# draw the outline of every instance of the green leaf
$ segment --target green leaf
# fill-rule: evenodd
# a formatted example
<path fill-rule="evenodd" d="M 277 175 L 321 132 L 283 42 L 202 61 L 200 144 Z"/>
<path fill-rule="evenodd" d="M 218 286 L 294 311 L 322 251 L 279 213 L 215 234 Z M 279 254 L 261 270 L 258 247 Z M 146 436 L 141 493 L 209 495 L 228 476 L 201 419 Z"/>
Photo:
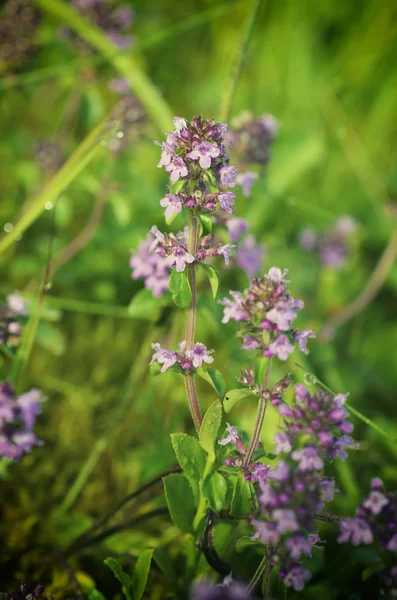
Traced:
<path fill-rule="evenodd" d="M 155 323 L 161 316 L 163 307 L 169 304 L 169 299 L 166 294 L 160 298 L 154 297 L 151 291 L 147 289 L 142 289 L 134 295 L 128 307 L 128 313 L 134 318 L 147 320 Z"/>
<path fill-rule="evenodd" d="M 235 404 L 241 400 L 250 396 L 256 395 L 254 391 L 247 389 L 234 389 L 227 392 L 224 397 L 223 406 L 226 413 L 230 412 L 230 411 Z"/>
<path fill-rule="evenodd" d="M 180 179 L 171 185 L 169 193 L 176 195 L 182 191 L 186 185 L 188 181 L 187 179 Z"/>
<path fill-rule="evenodd" d="M 209 367 L 201 367 L 196 370 L 196 374 L 208 382 L 213 388 L 216 392 L 220 399 L 224 397 L 226 386 L 223 376 L 219 370 Z"/>
<path fill-rule="evenodd" d="M 232 483 L 234 487 L 231 504 L 230 515 L 235 517 L 240 516 L 244 516 L 248 514 L 252 509 L 251 490 L 248 482 L 246 481 L 243 473 L 239 472 L 237 476 Z"/>
<path fill-rule="evenodd" d="M 212 233 L 212 217 L 208 214 L 203 213 L 199 213 L 198 212 L 197 217 L 201 225 L 202 230 L 201 237 L 204 236 L 208 235 Z"/>
<path fill-rule="evenodd" d="M 177 527 L 184 533 L 194 533 L 193 522 L 196 512 L 196 508 L 191 487 L 188 481 L 184 475 L 176 473 L 167 476 L 163 478 L 166 499 L 171 517 Z"/>
<path fill-rule="evenodd" d="M 203 482 L 201 491 L 203 495 L 208 501 L 212 510 L 217 512 L 221 511 L 224 506 L 227 490 L 227 484 L 225 478 L 218 472 L 214 472 L 207 476 Z"/>
<path fill-rule="evenodd" d="M 87 600 L 106 600 L 106 599 L 102 594 L 101 592 L 96 589 L 90 589 L 86 594 Z"/>
<path fill-rule="evenodd" d="M 172 562 L 166 553 L 160 548 L 156 548 L 154 552 L 153 558 L 159 568 L 166 577 L 171 585 L 175 591 L 178 587 L 178 577 L 175 571 L 174 566 Z"/>
<path fill-rule="evenodd" d="M 220 425 L 222 418 L 222 406 L 219 400 L 216 400 L 208 409 L 205 415 L 200 429 L 199 440 L 202 447 L 212 459 L 215 459 L 215 446 Z"/>
<path fill-rule="evenodd" d="M 255 359 L 254 360 L 254 365 L 255 381 L 258 385 L 262 385 L 263 383 L 266 370 L 269 366 L 270 358 L 263 357 L 259 357 Z"/>
<path fill-rule="evenodd" d="M 151 562 L 153 554 L 153 549 L 147 549 L 142 552 L 139 556 L 134 569 L 132 577 L 131 588 L 130 586 L 132 600 L 141 600 L 143 594 L 145 590 L 150 569 Z"/>
<path fill-rule="evenodd" d="M 362 571 L 362 580 L 365 581 L 374 574 L 380 571 L 385 568 L 385 566 L 382 562 L 381 564 L 377 563 L 376 565 L 373 565 L 367 568 Z"/>
<path fill-rule="evenodd" d="M 203 475 L 206 462 L 206 456 L 197 439 L 194 438 L 184 433 L 175 433 L 171 435 L 172 444 L 178 461 L 184 472 L 187 477 L 198 481 Z"/>
<path fill-rule="evenodd" d="M 174 269 L 171 273 L 169 286 L 172 297 L 176 305 L 182 308 L 189 306 L 191 302 L 192 298 L 192 294 L 190 284 L 188 279 L 188 275 L 187 268 L 183 272 L 179 272 Z"/>
<path fill-rule="evenodd" d="M 247 536 L 243 536 L 238 540 L 237 541 L 235 547 L 237 553 L 241 553 L 245 552 L 248 548 L 256 545 L 259 546 L 263 546 L 260 542 L 251 539 L 251 538 Z"/>
<path fill-rule="evenodd" d="M 204 270 L 209 281 L 211 286 L 213 297 L 215 299 L 217 295 L 219 284 L 219 279 L 217 271 L 211 266 L 203 262 L 199 263 Z"/>
<path fill-rule="evenodd" d="M 109 557 L 103 562 L 110 567 L 114 574 L 117 579 L 119 580 L 123 587 L 123 593 L 128 600 L 133 600 L 129 592 L 132 580 L 128 574 L 124 572 L 121 566 L 117 560 L 111 557 Z"/>

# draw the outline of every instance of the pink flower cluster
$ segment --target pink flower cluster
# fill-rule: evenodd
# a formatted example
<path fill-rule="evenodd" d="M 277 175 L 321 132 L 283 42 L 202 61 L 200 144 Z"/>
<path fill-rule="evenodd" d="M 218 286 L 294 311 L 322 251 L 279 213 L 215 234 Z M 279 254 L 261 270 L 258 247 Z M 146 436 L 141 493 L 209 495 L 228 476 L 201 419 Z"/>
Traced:
<path fill-rule="evenodd" d="M 158 167 L 164 167 L 169 174 L 172 185 L 178 183 L 177 190 L 166 194 L 160 203 L 165 209 L 165 216 L 169 217 L 181 211 L 183 207 L 200 211 L 209 212 L 214 210 L 218 206 L 227 213 L 232 213 L 235 197 L 234 193 L 223 188 L 234 188 L 237 172 L 236 167 L 228 165 L 228 158 L 224 141 L 224 134 L 227 130 L 226 123 L 217 123 L 215 119 L 207 120 L 200 116 L 193 118 L 191 122 L 178 117 L 174 119 L 175 130 L 167 135 L 166 141 L 161 144 L 162 152 Z"/>
<path fill-rule="evenodd" d="M 164 372 L 168 369 L 175 366 L 181 372 L 190 372 L 197 368 L 202 367 L 203 363 L 211 364 L 214 360 L 211 354 L 215 351 L 211 350 L 208 351 L 206 346 L 202 343 L 196 342 L 191 350 L 186 350 L 186 342 L 182 341 L 179 345 L 179 351 L 173 351 L 164 348 L 158 343 L 152 344 L 152 349 L 155 351 L 152 357 L 150 364 L 156 362 L 161 365 L 161 372 Z"/>
<path fill-rule="evenodd" d="M 292 457 L 298 464 L 298 470 L 304 470 L 313 468 L 320 469 L 324 466 L 324 459 L 331 460 L 338 457 L 343 461 L 347 458 L 346 447 L 353 447 L 354 443 L 349 434 L 353 431 L 353 426 L 347 418 L 348 412 L 344 405 L 346 401 L 346 395 L 340 394 L 334 396 L 330 393 L 318 389 L 312 396 L 304 385 L 298 384 L 295 388 L 295 400 L 292 406 L 282 403 L 279 408 L 279 413 L 283 420 L 280 432 L 276 434 L 274 440 L 276 444 L 275 453 L 292 452 Z M 293 450 L 298 439 L 301 435 L 305 436 L 306 443 L 305 448 Z M 274 405 L 280 405 L 280 399 L 276 397 L 271 400 Z"/>
<path fill-rule="evenodd" d="M 294 343 L 298 343 L 299 347 L 304 353 L 308 352 L 306 345 L 309 338 L 315 338 L 313 330 L 308 329 L 298 332 L 292 328 L 292 321 L 297 317 L 297 312 L 303 308 L 303 302 L 299 300 L 294 300 L 289 294 L 285 277 L 287 271 L 283 272 L 278 268 L 273 266 L 264 277 L 252 279 L 249 289 L 243 293 L 231 291 L 232 300 L 226 298 L 221 302 L 225 307 L 222 322 L 226 323 L 231 319 L 242 323 L 240 335 L 242 339 L 244 349 L 259 351 L 263 355 L 269 357 L 276 355 L 280 360 L 286 360 L 294 348 Z"/>
<path fill-rule="evenodd" d="M 30 452 L 35 445 L 41 445 L 33 431 L 37 415 L 41 412 L 41 403 L 43 399 L 39 391 L 35 389 L 17 396 L 11 386 L 7 381 L 0 385 L 0 457 L 5 457 L 16 460 L 20 458 L 24 453 Z"/>

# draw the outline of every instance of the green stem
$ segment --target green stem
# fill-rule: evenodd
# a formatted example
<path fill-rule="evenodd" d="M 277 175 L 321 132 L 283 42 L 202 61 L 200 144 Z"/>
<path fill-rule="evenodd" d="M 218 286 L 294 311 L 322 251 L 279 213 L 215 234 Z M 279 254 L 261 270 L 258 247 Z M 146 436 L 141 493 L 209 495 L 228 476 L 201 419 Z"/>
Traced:
<path fill-rule="evenodd" d="M 233 103 L 244 65 L 249 44 L 252 37 L 256 17 L 260 6 L 261 0 L 254 0 L 252 7 L 245 24 L 241 42 L 237 56 L 235 58 L 231 68 L 229 79 L 226 85 L 222 100 L 222 103 L 220 111 L 220 120 L 229 121 Z"/>
<path fill-rule="evenodd" d="M 244 466 L 248 466 L 256 449 L 259 439 L 266 411 L 267 404 L 268 398 L 268 389 L 270 374 L 271 360 L 270 358 L 269 363 L 264 376 L 264 381 L 259 399 L 257 411 L 253 433 L 250 442 L 247 452 L 244 459 Z"/>
<path fill-rule="evenodd" d="M 197 293 L 196 284 L 196 264 L 193 262 L 187 266 L 188 272 L 188 277 L 192 294 L 192 299 L 187 311 L 186 330 L 185 338 L 186 342 L 186 350 L 192 350 L 194 343 L 196 316 L 196 297 Z M 194 377 L 191 373 L 185 376 L 185 387 L 191 413 L 192 417 L 197 433 L 199 433 L 202 420 L 201 412 L 198 401 Z M 188 241 L 187 248 L 188 252 L 194 256 L 196 256 L 198 235 L 198 221 L 193 211 L 189 210 L 188 225 Z"/>
<path fill-rule="evenodd" d="M 267 552 L 266 552 L 264 557 L 260 563 L 247 589 L 246 593 L 247 597 L 248 597 L 251 592 L 255 589 L 259 582 L 266 569 L 267 561 Z"/>

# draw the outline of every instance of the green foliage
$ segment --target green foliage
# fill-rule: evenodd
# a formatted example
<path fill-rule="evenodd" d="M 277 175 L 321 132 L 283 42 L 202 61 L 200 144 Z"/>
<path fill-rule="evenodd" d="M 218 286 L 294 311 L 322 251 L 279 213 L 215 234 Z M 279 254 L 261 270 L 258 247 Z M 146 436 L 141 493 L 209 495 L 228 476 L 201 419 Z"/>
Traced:
<path fill-rule="evenodd" d="M 247 389 L 235 389 L 227 392 L 224 397 L 223 406 L 226 413 L 230 412 L 230 411 L 236 403 L 250 396 L 256 395 L 254 391 Z"/>
<path fill-rule="evenodd" d="M 145 590 L 149 573 L 153 554 L 153 549 L 147 549 L 142 552 L 139 556 L 137 561 L 132 575 L 131 584 L 131 592 L 132 600 L 141 600 L 142 597 Z"/>
<path fill-rule="evenodd" d="M 208 501 L 211 509 L 216 512 L 220 511 L 223 508 L 226 496 L 227 490 L 227 484 L 225 479 L 221 473 L 215 471 L 209 475 L 205 478 L 202 484 L 201 490 L 203 495 Z"/>
<path fill-rule="evenodd" d="M 203 262 L 202 262 L 198 264 L 200 264 L 206 275 L 211 286 L 213 298 L 215 299 L 217 295 L 218 291 L 219 283 L 219 276 L 216 270 L 211 266 Z"/>
<path fill-rule="evenodd" d="M 217 442 L 217 438 L 222 418 L 222 407 L 220 401 L 216 400 L 209 408 L 204 416 L 199 435 L 199 440 L 202 447 L 206 452 L 211 460 L 215 460 L 215 445 Z"/>
<path fill-rule="evenodd" d="M 249 484 L 245 478 L 243 472 L 239 471 L 237 476 L 230 478 L 229 483 L 233 488 L 230 511 L 231 516 L 237 517 L 247 515 L 252 509 L 252 495 Z"/>
<path fill-rule="evenodd" d="M 135 294 L 128 307 L 128 313 L 135 319 L 141 319 L 156 322 L 161 315 L 163 308 L 169 304 L 169 297 L 165 294 L 160 298 L 154 297 L 151 291 L 147 289 L 142 289 Z"/>
<path fill-rule="evenodd" d="M 205 236 L 211 234 L 212 232 L 212 217 L 211 215 L 200 212 L 197 215 L 201 228 L 200 232 L 201 236 Z M 199 263 L 204 266 L 205 263 Z"/>
<path fill-rule="evenodd" d="M 132 600 L 131 591 L 130 591 L 132 580 L 128 574 L 124 572 L 119 562 L 115 559 L 110 557 L 104 561 L 107 566 L 112 570 L 115 576 L 119 581 L 122 585 L 122 590 L 124 595 L 127 600 Z"/>
<path fill-rule="evenodd" d="M 141 600 L 146 587 L 153 553 L 153 549 L 147 549 L 140 554 L 137 560 L 131 577 L 126 573 L 123 570 L 119 562 L 115 559 L 110 557 L 105 560 L 105 564 L 111 568 L 115 576 L 120 582 L 122 585 L 123 594 L 127 600 Z M 89 597 L 92 600 L 100 600 L 104 597 L 96 590 L 92 590 Z"/>
<path fill-rule="evenodd" d="M 176 526 L 184 533 L 194 533 L 193 522 L 196 510 L 196 504 L 194 498 L 192 489 L 187 478 L 183 474 L 175 473 L 167 476 L 163 478 L 166 499 L 170 514 Z"/>
<path fill-rule="evenodd" d="M 191 302 L 192 298 L 192 294 L 190 284 L 188 278 L 188 272 L 186 267 L 185 270 L 181 272 L 176 271 L 176 269 L 172 270 L 170 278 L 169 286 L 173 301 L 174 301 L 177 306 L 183 308 L 189 306 Z"/>
<path fill-rule="evenodd" d="M 226 386 L 224 379 L 220 371 L 211 367 L 202 367 L 196 369 L 196 374 L 200 376 L 210 384 L 216 392 L 219 398 L 223 398 L 225 392 Z"/>

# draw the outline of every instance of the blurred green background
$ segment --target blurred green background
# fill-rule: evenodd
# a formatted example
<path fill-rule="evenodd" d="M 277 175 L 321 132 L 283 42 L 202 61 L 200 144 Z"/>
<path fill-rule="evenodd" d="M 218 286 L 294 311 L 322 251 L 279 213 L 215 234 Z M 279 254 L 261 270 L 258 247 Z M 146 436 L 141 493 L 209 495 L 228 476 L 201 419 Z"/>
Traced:
<path fill-rule="evenodd" d="M 21 580 L 42 581 L 56 598 L 74 590 L 64 563 L 47 559 L 69 545 L 90 524 L 129 493 L 175 464 L 169 433 L 180 430 L 193 432 L 182 382 L 173 372 L 157 377 L 149 374 L 150 344 L 156 340 L 171 348 L 183 337 L 183 315 L 177 308 L 129 312 L 127 307 L 143 283 L 131 279 L 129 257 L 153 224 L 165 227 L 159 201 L 164 195 L 167 177 L 157 166 L 160 150 L 152 143 L 173 127 L 166 115 L 217 117 L 253 3 L 194 0 L 136 0 L 130 4 L 135 14 L 131 30 L 136 42 L 121 54 L 127 62 L 95 37 L 98 29 L 88 20 L 76 23 L 58 0 L 42 0 L 35 4 L 41 18 L 32 35 L 32 48 L 14 63 L 2 61 L 0 96 L 0 223 L 4 240 L 22 216 L 33 214 L 30 226 L 0 253 L 2 299 L 16 289 L 34 300 L 48 268 L 52 274 L 42 309 L 34 312 L 32 346 L 20 369 L 19 391 L 36 386 L 48 397 L 36 431 L 46 445 L 1 471 L 1 592 L 13 589 Z M 387 245 L 395 253 L 397 177 L 396 162 L 397 4 L 388 0 L 279 2 L 261 1 L 238 88 L 233 99 L 232 116 L 249 109 L 255 116 L 271 112 L 281 124 L 266 173 L 255 185 L 249 199 L 238 193 L 235 214 L 250 221 L 252 232 L 267 248 L 263 272 L 274 265 L 289 269 L 293 295 L 306 301 L 300 326 L 313 328 L 318 334 L 309 356 L 296 358 L 336 392 L 350 392 L 350 404 L 388 432 L 390 438 L 397 438 L 396 405 L 397 367 L 397 267 L 389 260 L 379 293 L 328 340 L 318 335 L 329 319 L 363 292 Z M 120 589 L 102 560 L 112 554 L 131 564 L 142 548 L 159 545 L 174 562 L 179 585 L 186 589 L 189 570 L 182 557 L 184 541 L 166 513 L 130 527 L 70 556 L 68 562 L 84 591 L 96 587 L 109 599 Z M 344 465 L 334 465 L 339 493 L 331 508 L 337 514 L 352 514 L 371 477 L 382 476 L 390 489 L 397 481 L 397 445 L 354 417 L 359 448 Z M 365 598 L 370 584 L 361 582 L 362 567 L 371 559 L 358 551 L 348 563 L 346 550 L 335 552 L 336 530 L 327 525 L 319 530 L 329 543 L 315 558 L 314 577 L 300 598 Z M 247 358 L 234 337 L 235 327 L 220 325 L 222 310 L 202 284 L 196 338 L 215 350 L 215 366 L 223 372 L 229 389 Z M 350 215 L 357 224 L 343 269 L 323 268 L 316 253 L 303 251 L 298 240 L 307 226 L 324 233 L 343 215 Z M 138 83 L 136 90 L 144 116 L 119 138 L 110 111 L 121 98 L 108 85 L 129 70 L 132 83 L 148 77 L 150 90 Z M 106 123 L 73 160 L 69 186 L 61 177 L 62 192 L 52 197 L 54 173 L 104 119 Z M 221 298 L 231 289 L 244 289 L 249 279 L 240 269 L 223 270 Z M 145 502 L 125 511 L 124 520 L 147 510 L 165 506 L 160 487 Z M 151 575 L 150 598 L 164 599 L 168 592 L 164 576 L 157 566 Z M 235 423 L 249 430 L 253 423 L 254 405 L 234 412 Z M 200 401 L 205 408 L 215 399 L 210 386 L 200 381 Z M 263 437 L 270 447 L 277 416 L 271 412 Z M 165 111 L 149 103 L 158 92 L 169 106 Z M 246 560 L 245 572 L 251 576 L 256 566 Z M 9 366 L 5 357 L 1 368 L 5 378 Z M 231 561 L 244 563 L 229 551 Z"/>

